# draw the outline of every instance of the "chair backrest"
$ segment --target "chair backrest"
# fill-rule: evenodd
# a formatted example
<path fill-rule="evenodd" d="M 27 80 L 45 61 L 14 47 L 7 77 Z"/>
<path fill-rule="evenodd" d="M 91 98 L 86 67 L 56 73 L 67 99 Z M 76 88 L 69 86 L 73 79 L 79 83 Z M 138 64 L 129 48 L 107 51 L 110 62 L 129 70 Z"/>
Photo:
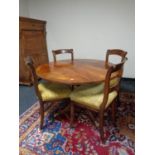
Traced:
<path fill-rule="evenodd" d="M 58 62 L 57 61 L 56 55 L 63 54 L 67 54 L 65 53 L 71 54 L 71 61 L 73 64 L 74 57 L 73 53 L 73 49 L 59 49 L 57 50 L 52 50 L 54 62 Z"/>
<path fill-rule="evenodd" d="M 122 76 L 122 72 L 121 72 L 123 69 L 124 63 L 126 62 L 127 58 L 125 57 L 121 63 L 114 65 L 110 66 L 107 68 L 106 69 L 106 77 L 104 83 L 104 89 L 103 91 L 104 95 L 103 102 L 101 106 L 101 110 L 102 108 L 103 110 L 106 105 L 108 100 L 109 93 L 115 90 L 118 91 L 120 82 Z M 116 80 L 118 81 L 114 84 L 116 85 L 110 85 L 111 77 L 111 75 L 115 72 L 116 72 L 118 73 L 117 78 L 120 80 Z"/>
<path fill-rule="evenodd" d="M 121 57 L 121 62 L 123 62 L 123 59 L 126 57 L 127 53 L 126 51 L 119 49 L 108 49 L 106 54 L 106 58 L 105 65 L 107 68 L 109 61 L 110 54 L 111 55 L 115 55 Z"/>
<path fill-rule="evenodd" d="M 40 101 L 42 100 L 41 95 L 38 88 L 38 77 L 37 77 L 34 65 L 34 61 L 33 61 L 32 57 L 28 56 L 24 59 L 25 61 L 25 63 L 28 67 L 30 71 L 32 76 L 32 80 L 34 85 L 35 91 L 37 96 Z"/>

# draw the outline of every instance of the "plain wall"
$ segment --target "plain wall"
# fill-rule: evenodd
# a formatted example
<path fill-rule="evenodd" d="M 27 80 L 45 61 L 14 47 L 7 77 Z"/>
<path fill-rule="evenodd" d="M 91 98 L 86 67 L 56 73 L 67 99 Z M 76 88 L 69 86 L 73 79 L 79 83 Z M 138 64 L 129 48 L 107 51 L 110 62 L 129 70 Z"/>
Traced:
<path fill-rule="evenodd" d="M 28 1 L 26 0 L 19 0 L 19 15 L 25 17 L 29 17 L 29 12 L 28 5 Z"/>
<path fill-rule="evenodd" d="M 128 60 L 126 64 L 125 63 L 124 77 L 128 77 L 133 78 L 135 77 L 135 34 L 134 29 L 135 25 L 134 18 L 135 14 L 134 10 L 135 10 L 134 6 L 135 0 L 43 0 L 28 0 L 28 11 L 29 17 L 34 18 L 45 20 L 47 21 L 47 44 L 48 48 L 49 60 L 53 60 L 51 52 L 52 49 L 67 48 L 74 48 L 75 58 L 82 58 L 101 59 L 101 60 L 105 59 L 106 50 L 109 49 L 117 48 L 125 50 L 128 52 Z"/>

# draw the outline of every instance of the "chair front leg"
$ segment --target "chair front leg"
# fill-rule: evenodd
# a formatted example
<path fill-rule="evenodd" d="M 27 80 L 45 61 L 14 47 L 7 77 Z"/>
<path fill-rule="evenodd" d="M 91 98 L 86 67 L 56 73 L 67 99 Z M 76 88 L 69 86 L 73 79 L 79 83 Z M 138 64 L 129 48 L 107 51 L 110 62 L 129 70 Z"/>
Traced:
<path fill-rule="evenodd" d="M 40 102 L 40 129 L 44 128 L 43 127 L 44 119 L 44 103 L 42 102 Z"/>
<path fill-rule="evenodd" d="M 71 101 L 70 105 L 71 103 L 70 107 L 71 106 L 70 114 L 71 116 L 70 125 L 71 129 L 73 127 L 74 115 L 74 103 Z"/>

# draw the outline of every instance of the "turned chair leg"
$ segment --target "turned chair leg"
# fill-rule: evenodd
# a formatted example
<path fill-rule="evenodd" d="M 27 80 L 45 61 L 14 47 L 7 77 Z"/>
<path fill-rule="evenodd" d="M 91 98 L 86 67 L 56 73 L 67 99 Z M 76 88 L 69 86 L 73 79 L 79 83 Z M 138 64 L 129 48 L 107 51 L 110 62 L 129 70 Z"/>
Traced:
<path fill-rule="evenodd" d="M 104 135 L 103 124 L 104 126 L 104 113 L 103 112 L 99 114 L 99 130 L 102 142 L 104 143 L 105 142 Z"/>
<path fill-rule="evenodd" d="M 71 129 L 73 127 L 74 115 L 74 105 L 71 101 L 70 105 L 71 107 L 70 113 L 71 117 L 70 124 Z"/>
<path fill-rule="evenodd" d="M 40 103 L 40 129 L 44 128 L 43 127 L 44 119 L 44 104 L 42 103 Z"/>

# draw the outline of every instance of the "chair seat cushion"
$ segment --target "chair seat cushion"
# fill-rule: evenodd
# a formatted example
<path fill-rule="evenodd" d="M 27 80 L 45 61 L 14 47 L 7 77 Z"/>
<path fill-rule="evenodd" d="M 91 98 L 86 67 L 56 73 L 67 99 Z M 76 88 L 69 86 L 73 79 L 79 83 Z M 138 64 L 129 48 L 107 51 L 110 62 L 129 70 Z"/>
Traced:
<path fill-rule="evenodd" d="M 48 82 L 43 82 L 45 83 L 40 83 L 38 86 L 39 92 L 40 90 L 41 96 L 43 101 L 48 101 L 60 99 L 64 98 L 68 98 L 71 92 L 71 90 L 69 86 L 61 84 L 50 83 Z"/>
<path fill-rule="evenodd" d="M 102 83 L 94 85 L 85 85 L 77 87 L 70 95 L 70 99 L 73 101 L 78 103 L 89 107 L 94 109 L 99 110 L 102 103 L 104 96 L 103 92 L 104 86 L 104 84 Z M 109 94 L 108 101 L 105 107 L 106 109 L 109 106 L 116 97 L 118 92 L 114 91 Z"/>
<path fill-rule="evenodd" d="M 115 86 L 119 83 L 120 79 L 121 78 L 116 78 L 118 77 L 115 78 L 111 80 L 110 81 L 110 87 L 114 87 Z"/>

